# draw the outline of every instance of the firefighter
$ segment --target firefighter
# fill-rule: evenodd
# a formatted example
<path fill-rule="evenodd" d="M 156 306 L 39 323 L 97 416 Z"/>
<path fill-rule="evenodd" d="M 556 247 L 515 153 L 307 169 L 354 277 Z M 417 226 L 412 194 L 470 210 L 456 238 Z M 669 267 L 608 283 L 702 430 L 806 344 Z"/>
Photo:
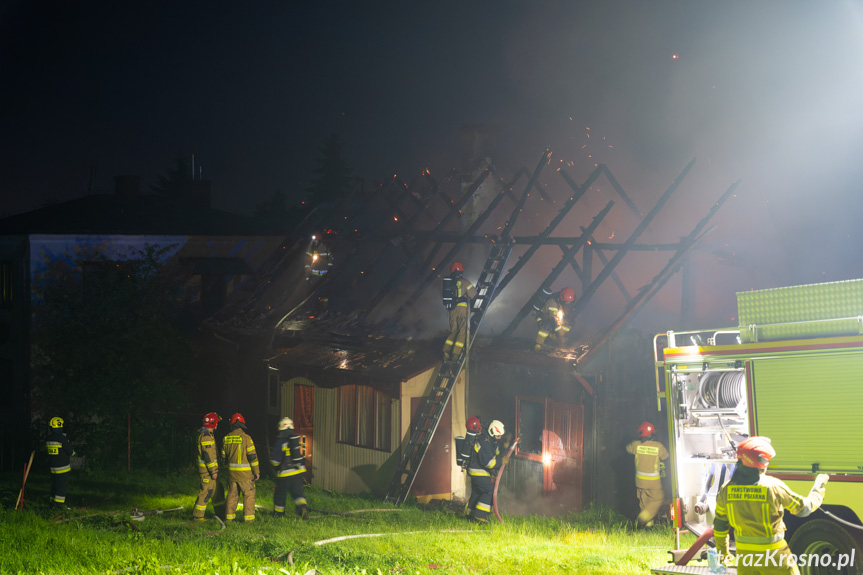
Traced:
<path fill-rule="evenodd" d="M 228 491 L 226 505 L 226 521 L 230 522 L 235 519 L 240 490 L 243 494 L 243 513 L 245 522 L 252 522 L 255 518 L 255 482 L 260 478 L 259 463 L 252 438 L 246 432 L 245 420 L 241 413 L 235 413 L 230 419 L 231 430 L 223 439 L 222 457 L 223 462 L 227 467 L 227 475 Z"/>
<path fill-rule="evenodd" d="M 53 417 L 49 423 L 51 430 L 46 441 L 46 448 L 51 475 L 51 509 L 68 509 L 65 505 L 69 473 L 71 469 L 71 457 L 76 454 L 69 444 L 69 440 L 63 430 L 64 420 L 59 417 Z"/>
<path fill-rule="evenodd" d="M 311 241 L 307 250 L 306 255 L 305 275 L 307 280 L 314 278 L 320 278 L 326 275 L 331 269 L 333 265 L 332 256 L 327 247 L 322 241 L 320 234 L 315 234 L 311 236 Z"/>
<path fill-rule="evenodd" d="M 465 345 L 467 334 L 467 324 L 470 305 L 470 301 L 478 295 L 474 286 L 467 280 L 463 278 L 464 267 L 461 262 L 456 261 L 451 264 L 451 273 L 448 279 L 451 284 L 452 298 L 449 309 L 449 324 L 450 332 L 443 346 L 443 358 L 446 363 L 460 358 Z"/>
<path fill-rule="evenodd" d="M 566 337 L 570 330 L 565 311 L 565 306 L 573 301 L 575 293 L 571 287 L 565 287 L 556 295 L 551 295 L 537 312 L 537 325 L 538 329 L 534 351 L 540 351 L 547 338 L 550 337 L 557 341 L 558 345 L 562 346 Z"/>
<path fill-rule="evenodd" d="M 664 467 L 664 461 L 668 459 L 669 455 L 664 445 L 655 439 L 656 428 L 649 422 L 645 421 L 640 424 L 638 428 L 640 439 L 630 442 L 626 447 L 626 451 L 635 456 L 635 482 L 640 509 L 637 519 L 637 525 L 641 528 L 648 528 L 653 526 L 655 518 L 665 500 L 665 495 L 661 480 L 661 471 Z"/>
<path fill-rule="evenodd" d="M 207 505 L 213 499 L 219 486 L 218 481 L 218 475 L 219 469 L 214 431 L 221 418 L 214 412 L 209 412 L 204 416 L 197 440 L 197 466 L 201 484 L 193 512 L 193 519 L 197 521 L 204 521 L 204 516 Z"/>
<path fill-rule="evenodd" d="M 492 477 L 496 474 L 501 462 L 500 457 L 499 441 L 505 431 L 503 423 L 495 419 L 489 424 L 487 433 L 481 433 L 475 443 L 469 460 L 467 472 L 471 482 L 471 494 L 467 508 L 468 519 L 477 523 L 486 524 L 492 503 L 493 491 Z"/>
<path fill-rule="evenodd" d="M 305 459 L 300 446 L 300 437 L 295 433 L 293 420 L 285 416 L 279 421 L 277 438 L 271 453 L 271 462 L 275 469 L 276 477 L 274 496 L 274 516 L 279 517 L 284 517 L 287 494 L 290 493 L 294 503 L 296 514 L 303 520 L 308 520 L 309 508 L 304 493 L 303 479 L 306 471 Z"/>
<path fill-rule="evenodd" d="M 746 439 L 737 446 L 737 466 L 729 483 L 723 487 L 717 497 L 715 517 L 713 523 L 716 546 L 721 558 L 730 563 L 725 557 L 728 551 L 728 534 L 731 527 L 735 530 L 737 574 L 768 573 L 799 574 L 798 565 L 788 559 L 793 557 L 784 538 L 785 527 L 783 515 L 785 509 L 800 517 L 806 517 L 819 508 L 825 495 L 825 486 L 829 478 L 827 474 L 819 474 L 808 496 L 803 497 L 795 493 L 781 480 L 765 474 L 769 463 L 776 453 L 769 438 L 754 436 Z"/>

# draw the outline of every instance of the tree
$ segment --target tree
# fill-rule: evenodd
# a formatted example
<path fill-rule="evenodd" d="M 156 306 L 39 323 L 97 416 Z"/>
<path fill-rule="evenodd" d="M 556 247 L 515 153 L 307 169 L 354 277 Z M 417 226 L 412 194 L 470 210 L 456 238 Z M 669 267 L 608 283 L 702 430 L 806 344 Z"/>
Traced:
<path fill-rule="evenodd" d="M 320 154 L 319 165 L 314 171 L 315 176 L 310 186 L 306 191 L 308 199 L 312 207 L 322 204 L 334 202 L 340 199 L 355 188 L 357 180 L 353 175 L 343 155 L 342 145 L 336 135 L 332 134 L 319 150 Z"/>
<path fill-rule="evenodd" d="M 187 193 L 191 182 L 193 178 L 188 160 L 184 157 L 180 157 L 175 160 L 176 164 L 175 168 L 168 171 L 167 174 L 159 174 L 157 184 L 151 185 L 151 189 L 158 194 L 170 197 L 177 198 L 182 196 Z"/>
<path fill-rule="evenodd" d="M 107 248 L 81 248 L 58 259 L 44 262 L 43 270 L 34 277 L 32 356 L 34 413 L 62 415 L 74 431 L 73 438 L 85 444 L 84 453 L 102 467 L 126 463 L 127 421 L 132 419 L 131 448 L 135 465 L 170 465 L 171 413 L 186 404 L 181 384 L 191 356 L 187 341 L 177 326 L 182 289 L 177 273 L 164 264 L 171 247 L 146 246 L 114 257 L 106 255 Z"/>

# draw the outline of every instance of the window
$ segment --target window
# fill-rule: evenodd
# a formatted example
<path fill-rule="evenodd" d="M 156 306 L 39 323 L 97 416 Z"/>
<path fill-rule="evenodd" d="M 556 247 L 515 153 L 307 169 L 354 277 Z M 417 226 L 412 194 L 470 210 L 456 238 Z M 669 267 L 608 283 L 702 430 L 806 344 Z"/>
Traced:
<path fill-rule="evenodd" d="M 384 393 L 369 386 L 353 385 L 338 387 L 338 442 L 363 447 L 380 450 L 389 451 L 391 446 L 391 399 Z"/>
<path fill-rule="evenodd" d="M 517 429 L 521 436 L 521 439 L 518 447 L 519 453 L 541 456 L 543 449 L 543 434 L 545 426 L 545 407 L 544 402 L 524 400 L 518 399 L 518 422 Z"/>
<path fill-rule="evenodd" d="M 11 309 L 13 300 L 12 295 L 13 284 L 12 281 L 12 272 L 13 266 L 11 261 L 0 261 L 0 309 Z"/>

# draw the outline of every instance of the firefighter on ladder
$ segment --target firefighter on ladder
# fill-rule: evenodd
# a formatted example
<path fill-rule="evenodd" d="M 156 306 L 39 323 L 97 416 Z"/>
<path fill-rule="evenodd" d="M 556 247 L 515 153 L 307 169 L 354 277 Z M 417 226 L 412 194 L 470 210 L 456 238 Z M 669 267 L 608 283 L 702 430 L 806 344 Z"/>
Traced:
<path fill-rule="evenodd" d="M 565 287 L 556 295 L 552 294 L 544 303 L 541 308 L 535 308 L 537 315 L 536 319 L 538 328 L 534 350 L 539 352 L 549 336 L 558 342 L 558 346 L 563 345 L 565 339 L 570 330 L 570 326 L 567 321 L 565 309 L 566 304 L 570 303 L 574 300 L 575 292 L 571 287 Z"/>
<path fill-rule="evenodd" d="M 218 465 L 216 443 L 214 431 L 221 418 L 214 412 L 209 412 L 204 416 L 197 440 L 197 466 L 201 484 L 193 512 L 193 520 L 204 521 L 205 511 L 208 503 L 213 500 L 219 487 L 218 480 L 219 465 Z"/>
<path fill-rule="evenodd" d="M 255 518 L 255 499 L 256 495 L 255 482 L 260 478 L 259 463 L 252 438 L 246 433 L 245 420 L 241 413 L 236 413 L 230 419 L 231 429 L 223 440 L 222 455 L 223 461 L 227 467 L 227 475 L 228 491 L 226 505 L 226 521 L 230 522 L 235 519 L 240 490 L 243 495 L 243 513 L 245 522 L 253 522 Z"/>
<path fill-rule="evenodd" d="M 303 520 L 308 520 L 309 509 L 304 493 L 303 478 L 306 472 L 305 459 L 300 446 L 300 437 L 295 433 L 293 420 L 287 417 L 283 417 L 278 424 L 278 434 L 271 453 L 271 463 L 274 467 L 276 478 L 274 496 L 274 516 L 279 517 L 284 517 L 287 494 L 291 494 L 295 507 L 296 514 Z"/>
<path fill-rule="evenodd" d="M 471 481 L 471 494 L 466 511 L 469 520 L 483 524 L 487 523 L 492 504 L 493 492 L 493 483 L 492 478 L 499 468 L 501 461 L 500 457 L 499 441 L 505 432 L 503 423 L 495 419 L 489 424 L 487 433 L 479 433 L 469 460 L 467 471 Z M 481 432 L 481 427 L 474 431 Z"/>
<path fill-rule="evenodd" d="M 653 526 L 655 518 L 665 500 L 665 495 L 661 480 L 661 470 L 664 466 L 664 461 L 668 459 L 669 455 L 664 445 L 655 439 L 656 430 L 652 423 L 644 421 L 637 427 L 640 439 L 630 442 L 626 447 L 626 451 L 635 456 L 635 482 L 640 509 L 637 519 L 637 526 L 643 528 L 648 528 Z"/>
<path fill-rule="evenodd" d="M 63 430 L 64 420 L 59 417 L 53 417 L 49 423 L 51 430 L 46 441 L 46 448 L 51 475 L 51 509 L 68 509 L 65 505 L 69 473 L 71 469 L 71 457 L 76 454 L 69 444 L 69 440 Z"/>
<path fill-rule="evenodd" d="M 468 316 L 470 312 L 470 301 L 477 296 L 477 290 L 469 281 L 463 278 L 464 267 L 461 262 L 456 261 L 451 264 L 451 272 L 449 277 L 444 279 L 444 290 L 443 297 L 445 306 L 449 311 L 449 323 L 450 333 L 443 345 L 443 358 L 445 362 L 456 360 L 462 355 L 467 336 Z"/>
<path fill-rule="evenodd" d="M 781 480 L 765 474 L 770 461 L 776 454 L 768 437 L 753 436 L 746 439 L 737 446 L 738 463 L 730 482 L 724 486 L 717 497 L 714 525 L 714 535 L 718 552 L 726 565 L 736 564 L 738 574 L 772 573 L 799 574 L 799 569 L 784 538 L 785 527 L 783 515 L 785 509 L 800 517 L 806 517 L 821 506 L 826 491 L 825 486 L 830 476 L 819 473 L 808 496 L 803 497 L 795 493 Z M 728 559 L 728 536 L 730 527 L 735 529 L 736 561 Z"/>

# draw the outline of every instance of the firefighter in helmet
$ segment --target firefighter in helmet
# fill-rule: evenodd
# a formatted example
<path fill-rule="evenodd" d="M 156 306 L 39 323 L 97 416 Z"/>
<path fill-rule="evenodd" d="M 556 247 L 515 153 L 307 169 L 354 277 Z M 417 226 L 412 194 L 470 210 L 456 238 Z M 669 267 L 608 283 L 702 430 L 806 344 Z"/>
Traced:
<path fill-rule="evenodd" d="M 200 479 L 200 487 L 193 511 L 193 520 L 204 521 L 205 511 L 208 503 L 213 500 L 219 486 L 218 481 L 218 475 L 219 469 L 214 431 L 221 419 L 216 412 L 209 412 L 203 418 L 202 426 L 198 434 L 197 443 L 197 466 Z"/>
<path fill-rule="evenodd" d="M 59 417 L 53 417 L 49 423 L 51 430 L 46 440 L 46 449 L 51 475 L 51 509 L 66 509 L 65 505 L 69 473 L 71 469 L 71 457 L 76 454 L 70 445 L 69 440 L 63 430 L 64 420 Z"/>
<path fill-rule="evenodd" d="M 635 482 L 640 509 L 637 519 L 637 526 L 642 527 L 652 527 L 656 516 L 665 500 L 665 495 L 661 481 L 661 469 L 669 455 L 664 445 L 655 439 L 656 430 L 654 425 L 646 421 L 640 424 L 638 428 L 639 439 L 631 442 L 626 447 L 626 451 L 635 456 Z"/>
<path fill-rule="evenodd" d="M 567 321 L 565 307 L 574 300 L 575 292 L 571 287 L 566 287 L 557 294 L 553 294 L 547 299 L 542 307 L 537 310 L 537 324 L 538 328 L 534 350 L 539 352 L 548 337 L 557 341 L 558 345 L 563 345 L 565 339 L 570 330 L 570 326 Z"/>
<path fill-rule="evenodd" d="M 274 497 L 274 516 L 279 517 L 284 517 L 287 494 L 290 493 L 294 503 L 296 514 L 303 520 L 308 519 L 309 509 L 304 493 L 303 479 L 306 471 L 305 460 L 300 444 L 300 437 L 294 432 L 294 423 L 291 418 L 285 417 L 278 422 L 278 434 L 271 453 L 271 462 L 276 474 Z"/>
<path fill-rule="evenodd" d="M 494 419 L 489 425 L 486 433 L 479 433 L 469 460 L 467 472 L 471 482 L 471 494 L 467 508 L 468 518 L 472 521 L 485 524 L 488 520 L 488 516 L 491 509 L 493 493 L 493 485 L 492 478 L 500 467 L 501 462 L 499 442 L 505 431 L 503 423 Z"/>
<path fill-rule="evenodd" d="M 311 235 L 311 240 L 306 253 L 306 259 L 305 272 L 306 280 L 323 277 L 330 271 L 333 265 L 333 261 L 332 255 L 326 245 L 323 243 L 321 234 L 315 234 Z"/>
<path fill-rule="evenodd" d="M 223 438 L 222 457 L 223 461 L 227 468 L 227 477 L 228 491 L 226 505 L 226 522 L 235 520 L 240 490 L 243 495 L 243 513 L 245 522 L 252 522 L 255 518 L 255 482 L 260 478 L 259 463 L 252 438 L 246 432 L 245 418 L 239 413 L 235 413 L 230 419 L 231 431 Z"/>
<path fill-rule="evenodd" d="M 722 558 L 728 553 L 728 531 L 732 526 L 735 532 L 737 573 L 741 574 L 752 573 L 776 573 L 799 574 L 798 567 L 784 539 L 785 525 L 783 521 L 784 509 L 800 517 L 806 517 L 821 506 L 826 491 L 825 486 L 830 476 L 824 474 L 818 474 L 810 493 L 805 497 L 796 494 L 782 480 L 765 474 L 770 461 L 776 454 L 769 438 L 758 436 L 746 438 L 737 447 L 737 465 L 730 481 L 720 491 L 717 497 L 715 517 L 713 523 L 716 546 Z"/>
<path fill-rule="evenodd" d="M 443 345 L 443 358 L 445 362 L 456 360 L 461 356 L 466 342 L 468 318 L 470 311 L 470 301 L 478 295 L 474 286 L 467 280 L 463 278 L 464 267 L 461 262 L 456 261 L 451 264 L 450 276 L 444 280 L 444 302 L 449 312 L 449 324 L 450 332 Z"/>

